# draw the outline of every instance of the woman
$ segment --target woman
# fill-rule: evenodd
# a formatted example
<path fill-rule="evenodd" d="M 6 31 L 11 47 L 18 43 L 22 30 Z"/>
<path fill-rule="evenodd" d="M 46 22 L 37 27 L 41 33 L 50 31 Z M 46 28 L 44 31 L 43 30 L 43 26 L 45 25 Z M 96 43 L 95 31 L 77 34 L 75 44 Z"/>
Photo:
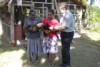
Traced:
<path fill-rule="evenodd" d="M 36 11 L 32 10 L 30 12 L 30 17 L 25 20 L 24 27 L 27 39 L 27 55 L 29 59 L 30 63 L 31 62 L 33 61 L 33 56 L 34 58 L 34 60 L 37 61 L 38 61 L 38 59 L 42 52 L 43 52 L 41 43 L 40 34 L 41 34 L 37 26 L 37 25 L 40 21 L 39 17 L 36 17 L 35 12 Z"/>
<path fill-rule="evenodd" d="M 58 51 L 57 40 L 57 31 L 53 29 L 53 27 L 58 26 L 58 22 L 54 17 L 54 11 L 53 10 L 49 10 L 48 13 L 48 17 L 43 19 L 42 24 L 38 24 L 38 26 L 42 26 L 44 33 L 43 47 L 44 54 L 45 52 L 47 55 L 47 59 L 54 63 L 54 60 Z"/>

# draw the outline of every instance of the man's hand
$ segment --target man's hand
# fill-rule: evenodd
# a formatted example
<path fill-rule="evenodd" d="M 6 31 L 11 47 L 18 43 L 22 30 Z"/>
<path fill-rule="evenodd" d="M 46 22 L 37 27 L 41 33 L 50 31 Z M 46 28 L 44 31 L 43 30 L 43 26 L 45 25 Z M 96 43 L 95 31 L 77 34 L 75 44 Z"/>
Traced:
<path fill-rule="evenodd" d="M 59 30 L 60 26 L 55 26 L 54 28 L 55 30 Z"/>
<path fill-rule="evenodd" d="M 54 29 L 57 30 L 61 31 L 65 29 L 65 27 L 61 26 L 55 26 Z"/>

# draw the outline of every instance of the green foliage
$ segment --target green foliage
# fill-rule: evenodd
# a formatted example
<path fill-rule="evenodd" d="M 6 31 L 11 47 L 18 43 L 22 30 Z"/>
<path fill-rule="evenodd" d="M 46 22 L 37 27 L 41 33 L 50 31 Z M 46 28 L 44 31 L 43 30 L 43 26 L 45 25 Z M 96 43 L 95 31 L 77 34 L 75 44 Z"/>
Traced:
<path fill-rule="evenodd" d="M 86 4 L 87 0 L 82 0 L 82 3 L 85 4 Z"/>
<path fill-rule="evenodd" d="M 89 23 L 91 24 L 100 23 L 100 9 L 98 8 L 89 6 L 88 11 L 89 9 Z"/>
<path fill-rule="evenodd" d="M 82 19 L 85 19 L 87 15 L 86 12 L 86 10 L 83 10 L 82 13 Z"/>
<path fill-rule="evenodd" d="M 91 31 L 96 31 L 96 32 L 100 31 L 100 9 L 96 7 L 89 6 L 88 9 L 88 14 L 87 15 L 89 16 L 88 21 L 88 25 L 91 26 L 92 26 L 91 29 Z"/>

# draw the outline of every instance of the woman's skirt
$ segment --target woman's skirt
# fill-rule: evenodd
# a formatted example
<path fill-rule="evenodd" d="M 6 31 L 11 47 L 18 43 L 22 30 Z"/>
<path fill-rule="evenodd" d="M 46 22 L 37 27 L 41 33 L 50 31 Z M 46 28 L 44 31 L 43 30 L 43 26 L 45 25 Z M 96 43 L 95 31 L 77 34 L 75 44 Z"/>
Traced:
<path fill-rule="evenodd" d="M 27 56 L 32 59 L 35 55 L 36 58 L 36 56 L 40 56 L 43 52 L 43 48 L 41 43 L 41 39 L 39 38 L 36 39 L 32 39 L 28 38 L 27 41 Z"/>
<path fill-rule="evenodd" d="M 45 53 L 49 53 L 54 54 L 58 52 L 57 37 L 49 38 L 50 37 L 45 37 L 43 41 L 43 52 Z"/>

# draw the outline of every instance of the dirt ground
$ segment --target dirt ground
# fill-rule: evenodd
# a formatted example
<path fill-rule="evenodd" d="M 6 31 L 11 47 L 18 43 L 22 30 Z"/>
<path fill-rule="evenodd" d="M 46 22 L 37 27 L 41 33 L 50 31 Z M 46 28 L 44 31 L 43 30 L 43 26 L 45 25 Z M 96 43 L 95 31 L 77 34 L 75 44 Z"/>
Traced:
<path fill-rule="evenodd" d="M 94 40 L 90 38 L 86 35 L 83 35 L 79 38 L 74 38 L 73 43 L 71 45 L 71 66 L 74 67 L 100 67 L 100 39 L 96 40 Z M 61 46 L 60 42 L 59 45 L 59 52 L 55 60 L 56 60 L 56 63 L 53 65 L 50 63 L 45 62 L 46 60 L 45 54 L 42 55 L 40 59 L 40 62 L 38 63 L 29 64 L 26 56 L 26 49 L 22 46 L 18 46 L 14 47 L 8 44 L 1 44 L 0 47 L 0 67 L 59 67 L 59 65 L 61 62 L 61 54 L 60 52 Z"/>

